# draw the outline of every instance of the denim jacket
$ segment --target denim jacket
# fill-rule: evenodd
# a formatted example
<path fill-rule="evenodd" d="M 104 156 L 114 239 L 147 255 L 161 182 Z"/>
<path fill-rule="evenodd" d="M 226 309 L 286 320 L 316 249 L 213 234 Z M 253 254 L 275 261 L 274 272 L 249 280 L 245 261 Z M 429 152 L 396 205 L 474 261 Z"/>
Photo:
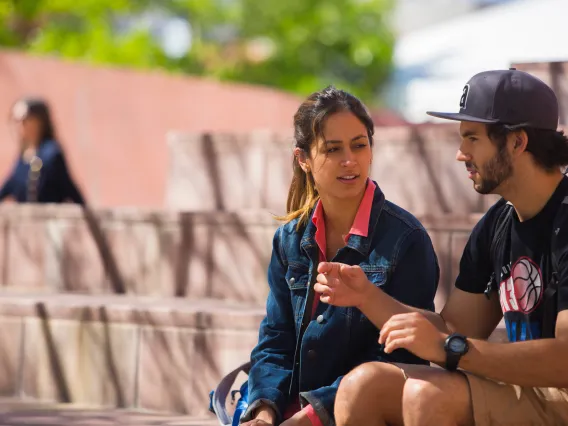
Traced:
<path fill-rule="evenodd" d="M 249 407 L 240 422 L 251 420 L 254 410 L 262 404 L 268 404 L 276 411 L 279 424 L 287 407 L 299 394 L 301 406 L 311 404 L 324 426 L 334 425 L 334 400 L 341 378 L 359 364 L 371 361 L 378 361 L 427 364 L 404 349 L 387 355 L 378 343 L 379 331 L 358 309 L 350 307 L 336 307 L 320 302 L 300 342 L 298 337 L 306 303 L 308 284 L 316 271 L 318 249 L 315 239 L 315 227 L 310 219 L 304 228 L 297 231 L 297 219 L 279 227 L 274 236 L 272 254 L 268 270 L 269 293 L 266 307 L 267 313 L 260 326 L 259 342 L 252 352 L 249 376 Z M 361 266 L 371 282 L 402 303 L 423 309 L 434 310 L 434 300 L 439 278 L 439 266 L 430 238 L 418 220 L 408 212 L 386 200 L 381 190 L 376 186 L 371 212 L 368 237 L 351 235 L 346 246 L 338 251 L 332 261 Z"/>

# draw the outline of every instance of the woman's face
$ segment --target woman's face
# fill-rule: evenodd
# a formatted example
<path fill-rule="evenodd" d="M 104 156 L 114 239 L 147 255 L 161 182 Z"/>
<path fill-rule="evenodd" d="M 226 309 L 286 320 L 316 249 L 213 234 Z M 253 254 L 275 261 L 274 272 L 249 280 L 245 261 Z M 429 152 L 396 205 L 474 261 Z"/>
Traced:
<path fill-rule="evenodd" d="M 28 115 L 27 107 L 25 103 L 18 102 L 14 107 L 12 112 L 11 123 L 15 133 L 15 136 L 19 142 L 26 143 L 33 143 L 39 140 L 41 123 L 36 117 Z"/>
<path fill-rule="evenodd" d="M 366 127 L 352 112 L 338 112 L 326 118 L 323 124 L 323 138 L 316 140 L 311 146 L 309 158 L 299 158 L 300 164 L 304 170 L 312 173 L 318 191 L 322 199 L 330 198 L 345 199 L 360 197 L 364 193 L 372 159 L 372 151 Z"/>

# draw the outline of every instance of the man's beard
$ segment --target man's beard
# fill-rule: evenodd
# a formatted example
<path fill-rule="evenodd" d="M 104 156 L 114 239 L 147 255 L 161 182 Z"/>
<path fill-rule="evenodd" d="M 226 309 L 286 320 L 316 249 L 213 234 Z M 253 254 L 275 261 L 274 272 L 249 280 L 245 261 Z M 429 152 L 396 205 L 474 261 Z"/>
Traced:
<path fill-rule="evenodd" d="M 500 185 L 512 175 L 513 171 L 511 159 L 507 152 L 505 147 L 501 148 L 495 156 L 484 165 L 479 175 L 480 179 L 480 183 L 474 183 L 474 189 L 481 194 L 491 194 Z"/>

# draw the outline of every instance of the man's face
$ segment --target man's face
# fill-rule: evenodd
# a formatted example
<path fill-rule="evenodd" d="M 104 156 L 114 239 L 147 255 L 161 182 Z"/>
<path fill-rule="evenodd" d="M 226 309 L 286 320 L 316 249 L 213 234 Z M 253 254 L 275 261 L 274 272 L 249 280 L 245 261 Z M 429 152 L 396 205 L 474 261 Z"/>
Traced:
<path fill-rule="evenodd" d="M 499 193 L 501 185 L 513 175 L 513 166 L 511 157 L 507 149 L 507 144 L 499 147 L 488 137 L 486 124 L 463 121 L 460 126 L 460 132 L 462 141 L 456 157 L 457 161 L 463 161 L 469 174 L 469 178 L 473 181 L 475 190 L 481 194 L 486 194 Z"/>

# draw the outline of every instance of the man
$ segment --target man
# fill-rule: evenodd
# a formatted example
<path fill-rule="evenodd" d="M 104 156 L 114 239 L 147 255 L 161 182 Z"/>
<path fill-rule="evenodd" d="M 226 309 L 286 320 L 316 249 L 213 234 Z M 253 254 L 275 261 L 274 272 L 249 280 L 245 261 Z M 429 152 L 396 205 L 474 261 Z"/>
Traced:
<path fill-rule="evenodd" d="M 440 314 L 422 311 L 399 303 L 371 284 L 359 267 L 333 263 L 321 263 L 315 288 L 322 301 L 333 305 L 358 307 L 381 331 L 379 341 L 388 353 L 398 349 L 405 349 L 441 367 L 434 367 L 369 363 L 358 367 L 343 379 L 336 398 L 335 411 L 337 425 L 553 425 L 568 424 L 568 347 L 568 203 L 568 178 L 562 174 L 561 167 L 568 164 L 568 139 L 558 130 L 558 102 L 552 90 L 540 80 L 524 72 L 512 69 L 479 73 L 464 86 L 459 113 L 428 113 L 433 116 L 460 121 L 461 144 L 456 159 L 464 163 L 475 190 L 483 194 L 498 194 L 503 198 L 490 208 L 474 229 L 464 250 L 455 287 Z M 510 344 L 486 341 L 504 316 Z"/>

